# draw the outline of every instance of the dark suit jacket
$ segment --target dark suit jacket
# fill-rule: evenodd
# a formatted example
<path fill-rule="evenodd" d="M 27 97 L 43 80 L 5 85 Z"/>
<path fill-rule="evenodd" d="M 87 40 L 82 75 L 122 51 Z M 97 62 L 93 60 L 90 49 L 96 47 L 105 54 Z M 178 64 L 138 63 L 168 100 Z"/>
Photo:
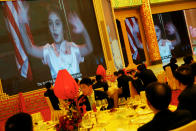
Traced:
<path fill-rule="evenodd" d="M 146 69 L 146 70 L 140 73 L 136 74 L 136 77 L 140 78 L 142 81 L 145 88 L 148 84 L 149 84 L 153 82 L 156 82 L 157 80 L 157 79 L 155 75 L 152 70 L 148 69 Z"/>
<path fill-rule="evenodd" d="M 59 105 L 59 100 L 58 99 L 55 95 L 53 90 L 49 89 L 44 93 L 45 98 L 46 97 L 49 97 L 50 100 L 52 105 L 55 110 L 60 110 L 59 106 L 58 103 Z"/>
<path fill-rule="evenodd" d="M 126 97 L 130 97 L 129 83 L 130 79 L 128 76 L 124 75 L 121 76 L 117 78 L 118 83 L 118 87 L 121 88 L 122 88 L 123 93 L 121 94 Z"/>
<path fill-rule="evenodd" d="M 97 82 L 93 85 L 93 89 L 99 88 L 103 88 L 105 92 L 106 91 L 108 90 L 108 84 L 105 82 Z"/>
<path fill-rule="evenodd" d="M 161 111 L 154 116 L 153 120 L 139 128 L 138 127 L 138 131 L 166 131 L 177 128 L 186 124 L 192 121 L 191 113 L 189 111 L 185 110 L 177 110 L 179 111 L 172 112 L 168 110 L 163 110 L 165 111 Z"/>
<path fill-rule="evenodd" d="M 196 85 L 192 85 L 192 86 L 185 87 L 187 88 L 183 91 L 182 92 L 179 96 L 178 99 L 179 100 L 178 109 L 185 109 L 189 110 L 192 114 L 194 120 L 196 120 Z"/>
<path fill-rule="evenodd" d="M 163 67 L 164 71 L 166 67 L 169 66 L 170 66 L 170 67 L 172 71 L 173 74 L 174 72 L 178 67 L 178 65 L 174 63 L 170 63 L 164 66 Z"/>

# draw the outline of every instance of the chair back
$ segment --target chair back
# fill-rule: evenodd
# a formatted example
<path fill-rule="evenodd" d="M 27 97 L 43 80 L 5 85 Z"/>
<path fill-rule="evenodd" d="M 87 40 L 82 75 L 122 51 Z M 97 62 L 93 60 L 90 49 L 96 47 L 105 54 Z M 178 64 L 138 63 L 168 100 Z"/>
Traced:
<path fill-rule="evenodd" d="M 130 96 L 133 98 L 137 95 L 138 95 L 138 94 L 131 81 L 129 83 Z"/>
<path fill-rule="evenodd" d="M 196 120 L 193 121 L 181 127 L 177 128 L 173 130 L 170 131 L 196 131 Z"/>
<path fill-rule="evenodd" d="M 59 110 L 54 110 L 54 109 L 49 98 L 47 97 L 46 96 L 46 100 L 50 109 L 51 115 L 51 120 L 54 121 L 58 121 L 60 117 L 66 115 L 67 113 L 67 111 L 63 109 Z M 59 100 L 60 104 L 63 100 Z"/>
<path fill-rule="evenodd" d="M 45 97 L 46 100 L 51 112 L 55 110 L 54 109 L 49 98 L 50 97 Z"/>
<path fill-rule="evenodd" d="M 167 78 L 168 85 L 170 86 L 172 90 L 176 90 L 177 88 L 177 82 L 176 84 L 177 81 L 173 75 L 172 71 L 170 66 L 167 66 L 165 69 L 166 74 Z"/>

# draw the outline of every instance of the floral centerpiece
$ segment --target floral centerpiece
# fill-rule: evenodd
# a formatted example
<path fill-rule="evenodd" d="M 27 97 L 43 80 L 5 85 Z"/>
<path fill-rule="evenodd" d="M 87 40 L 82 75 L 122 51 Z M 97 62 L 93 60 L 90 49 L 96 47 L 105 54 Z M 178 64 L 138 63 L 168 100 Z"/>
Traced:
<path fill-rule="evenodd" d="M 69 103 L 68 113 L 65 115 L 59 118 L 59 124 L 56 125 L 56 127 L 57 131 L 70 131 L 77 130 L 82 119 L 82 118 L 76 107 L 75 102 L 71 100 L 70 105 Z"/>
<path fill-rule="evenodd" d="M 64 109 L 68 111 L 68 113 L 64 116 L 60 117 L 59 122 L 56 126 L 57 131 L 68 131 L 72 130 L 77 129 L 79 124 L 81 121 L 81 116 L 79 110 L 79 109 L 77 106 L 77 99 L 79 95 L 79 88 L 77 84 L 73 78 L 66 69 L 63 69 L 58 72 L 56 80 L 54 86 L 54 92 L 57 97 L 65 102 L 66 100 L 68 104 L 66 104 L 65 105 Z M 67 105 L 67 107 L 65 106 Z"/>

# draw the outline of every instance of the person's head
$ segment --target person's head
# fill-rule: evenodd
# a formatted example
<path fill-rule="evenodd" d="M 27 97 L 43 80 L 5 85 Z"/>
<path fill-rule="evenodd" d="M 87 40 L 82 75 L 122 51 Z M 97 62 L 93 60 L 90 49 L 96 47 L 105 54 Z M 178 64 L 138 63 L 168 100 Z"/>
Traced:
<path fill-rule="evenodd" d="M 30 115 L 26 113 L 20 113 L 16 114 L 12 116 L 9 118 L 8 119 L 6 122 L 5 127 L 5 131 L 33 131 L 33 128 L 32 119 L 31 115 Z"/>
<path fill-rule="evenodd" d="M 188 64 L 187 65 L 192 63 L 193 61 L 193 57 L 190 55 L 185 56 L 183 58 L 184 64 Z"/>
<path fill-rule="evenodd" d="M 137 66 L 137 70 L 141 72 L 142 72 L 146 70 L 146 65 L 145 64 L 141 64 Z"/>
<path fill-rule="evenodd" d="M 196 62 L 195 62 L 190 65 L 192 70 L 192 72 L 195 78 L 196 74 Z"/>
<path fill-rule="evenodd" d="M 189 66 L 182 66 L 178 68 L 174 74 L 175 77 L 179 82 L 180 83 L 186 86 L 191 85 L 194 83 L 194 78 L 191 67 Z"/>
<path fill-rule="evenodd" d="M 161 30 L 159 25 L 154 25 L 157 39 L 158 42 L 161 38 L 162 40 L 162 37 Z"/>
<path fill-rule="evenodd" d="M 46 89 L 50 89 L 51 87 L 51 83 L 49 82 L 48 81 L 45 85 Z"/>
<path fill-rule="evenodd" d="M 87 95 L 91 93 L 92 91 L 92 85 L 93 83 L 91 79 L 89 78 L 83 78 L 80 82 L 80 86 L 81 90 L 85 96 L 86 95 Z"/>
<path fill-rule="evenodd" d="M 119 70 L 118 72 L 118 76 L 121 76 L 125 74 L 124 70 Z"/>
<path fill-rule="evenodd" d="M 74 79 L 78 85 L 79 82 L 79 79 L 77 78 Z"/>
<path fill-rule="evenodd" d="M 101 80 L 102 82 L 102 76 L 100 75 L 96 75 L 96 81 L 100 82 Z"/>
<path fill-rule="evenodd" d="M 118 72 L 116 71 L 112 74 L 117 77 L 118 76 Z"/>
<path fill-rule="evenodd" d="M 171 97 L 171 90 L 169 86 L 165 84 L 157 82 L 154 82 L 152 83 L 147 86 L 145 92 L 146 90 L 146 95 L 148 103 L 150 108 L 154 111 L 154 110 L 159 111 L 163 110 L 168 109 L 169 103 L 170 105 Z"/>
<path fill-rule="evenodd" d="M 127 74 L 132 75 L 130 76 L 135 76 L 136 72 L 136 70 L 134 69 L 132 69 L 128 71 Z"/>
<path fill-rule="evenodd" d="M 192 73 L 194 78 L 194 82 L 196 82 L 196 62 L 195 62 L 190 65 L 192 70 Z"/>
<path fill-rule="evenodd" d="M 62 19 L 60 14 L 60 10 L 52 9 L 49 11 L 48 18 L 48 24 L 51 35 L 53 39 L 56 44 L 60 44 L 63 40 L 64 42 L 64 33 L 63 28 L 64 30 Z"/>
<path fill-rule="evenodd" d="M 170 59 L 170 63 L 175 64 L 177 61 L 177 59 L 173 57 Z"/>
<path fill-rule="evenodd" d="M 113 74 L 114 79 L 116 80 L 118 77 L 118 72 L 116 70 Z"/>

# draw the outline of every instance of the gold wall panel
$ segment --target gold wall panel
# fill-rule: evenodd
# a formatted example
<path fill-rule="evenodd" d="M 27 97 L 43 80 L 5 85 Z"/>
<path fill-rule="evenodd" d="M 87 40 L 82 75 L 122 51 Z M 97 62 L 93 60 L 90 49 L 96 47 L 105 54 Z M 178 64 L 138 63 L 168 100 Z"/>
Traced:
<path fill-rule="evenodd" d="M 115 8 L 123 8 L 133 6 L 138 6 L 142 5 L 142 0 L 111 0 L 112 3 L 112 7 Z"/>
<path fill-rule="evenodd" d="M 108 42 L 107 38 L 108 40 L 107 36 L 107 33 L 105 29 L 103 28 L 105 28 L 105 24 L 104 21 L 100 21 L 101 28 L 103 33 L 103 37 L 104 43 L 107 43 Z M 109 61 L 112 61 L 112 56 L 110 51 L 110 47 L 109 46 L 111 45 L 105 44 L 105 47 L 107 55 Z"/>
<path fill-rule="evenodd" d="M 191 1 L 189 0 L 150 0 L 150 3 L 153 4 L 167 3 L 170 2 L 176 2 L 187 1 Z"/>
<path fill-rule="evenodd" d="M 106 24 L 104 17 L 102 5 L 101 0 L 93 0 L 93 1 L 95 12 L 96 17 L 99 30 L 99 32 L 101 40 L 103 50 L 104 54 L 104 56 L 107 68 L 107 73 L 110 72 L 108 73 L 113 73 L 115 70 L 114 62 L 112 56 L 112 52 L 110 46 L 109 37 L 107 33 Z"/>

